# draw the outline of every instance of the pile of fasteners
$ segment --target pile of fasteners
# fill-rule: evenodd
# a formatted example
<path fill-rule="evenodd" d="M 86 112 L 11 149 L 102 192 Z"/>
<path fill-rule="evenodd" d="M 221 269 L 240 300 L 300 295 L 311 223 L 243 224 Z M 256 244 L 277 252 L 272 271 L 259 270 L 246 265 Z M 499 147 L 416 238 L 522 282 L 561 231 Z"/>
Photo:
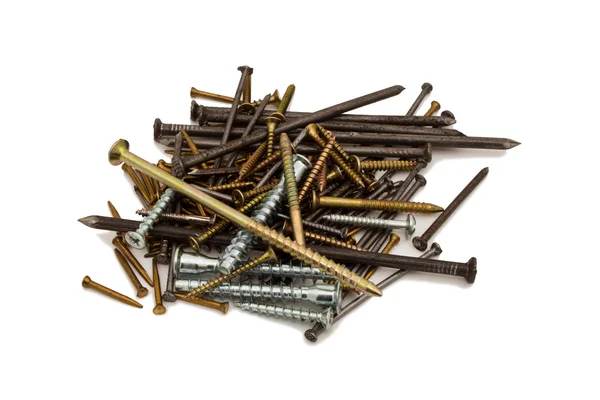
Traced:
<path fill-rule="evenodd" d="M 411 202 L 411 198 L 426 182 L 420 171 L 431 161 L 433 148 L 446 147 L 506 150 L 520 144 L 510 139 L 471 137 L 449 127 L 456 121 L 449 110 L 436 117 L 441 105 L 434 101 L 423 117 L 414 115 L 433 86 L 423 83 L 421 92 L 405 116 L 345 114 L 350 111 L 402 93 L 404 87 L 394 86 L 311 113 L 287 111 L 296 87 L 290 84 L 281 100 L 277 92 L 258 101 L 251 101 L 251 68 L 244 65 L 234 98 L 191 89 L 191 96 L 230 102 L 230 108 L 206 107 L 192 101 L 191 119 L 198 124 L 183 125 L 154 122 L 154 140 L 166 146 L 172 162 L 160 160 L 154 165 L 130 152 L 128 143 L 121 139 L 110 148 L 109 159 L 114 166 L 123 163 L 123 170 L 130 177 L 143 208 L 136 212 L 143 217 L 142 222 L 122 219 L 109 201 L 112 217 L 90 216 L 79 220 L 92 228 L 115 231 L 115 255 L 141 298 L 148 293 L 136 275 L 155 288 L 155 315 L 166 312 L 163 301 L 173 302 L 178 299 L 227 312 L 229 304 L 212 298 L 233 299 L 238 308 L 273 317 L 315 322 L 314 327 L 305 332 L 305 338 L 316 342 L 318 335 L 371 296 L 381 296 L 381 290 L 411 270 L 462 277 L 473 284 L 477 272 L 475 257 L 464 263 L 430 259 L 442 252 L 437 242 L 427 246 L 433 235 L 488 173 L 483 168 L 445 209 L 435 204 Z M 412 236 L 417 220 L 413 214 L 438 213 L 436 221 L 420 236 L 412 239 L 413 246 L 424 253 L 418 258 L 388 254 L 401 239 L 394 231 L 403 230 L 407 239 Z M 141 308 L 138 302 L 92 281 L 87 275 L 82 284 L 123 302 Z M 152 279 L 129 248 L 149 250 L 145 256 L 152 259 Z M 369 281 L 379 266 L 394 272 L 376 285 Z M 169 265 L 166 289 L 161 293 L 158 264 Z M 344 296 L 353 290 L 361 294 L 343 306 Z M 214 247 L 219 254 L 217 258 L 209 257 Z M 399 179 L 397 172 L 408 173 Z"/>

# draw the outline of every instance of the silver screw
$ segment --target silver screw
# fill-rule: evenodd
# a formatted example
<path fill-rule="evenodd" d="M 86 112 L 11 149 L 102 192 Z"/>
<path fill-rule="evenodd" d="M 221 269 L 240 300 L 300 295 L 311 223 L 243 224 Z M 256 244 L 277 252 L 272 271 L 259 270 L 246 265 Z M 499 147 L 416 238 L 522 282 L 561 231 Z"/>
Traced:
<path fill-rule="evenodd" d="M 325 221 L 346 225 L 360 227 L 367 227 L 387 229 L 404 229 L 407 239 L 411 237 L 415 230 L 416 224 L 416 220 L 412 214 L 408 214 L 405 221 L 390 220 L 368 217 L 353 216 L 334 214 L 330 214 L 322 217 Z"/>
<path fill-rule="evenodd" d="M 236 298 L 253 303 L 261 303 L 267 301 L 289 301 L 296 302 L 301 301 L 323 306 L 332 307 L 337 313 L 341 307 L 342 294 L 340 283 L 336 281 L 334 285 L 328 284 L 320 284 L 309 286 L 299 286 L 278 284 L 278 285 L 258 283 L 238 283 L 226 282 L 207 292 L 212 297 L 220 297 L 224 299 Z M 175 291 L 188 292 L 207 283 L 207 280 L 175 280 Z"/>
<path fill-rule="evenodd" d="M 150 231 L 157 220 L 165 211 L 166 209 L 172 201 L 175 195 L 175 190 L 168 188 L 157 202 L 148 215 L 143 220 L 135 232 L 127 232 L 125 236 L 126 242 L 132 247 L 138 249 L 142 249 L 146 246 L 145 235 Z"/>
<path fill-rule="evenodd" d="M 235 306 L 244 310 L 272 317 L 294 320 L 318 322 L 326 328 L 330 327 L 333 317 L 333 312 L 330 307 L 322 312 L 316 312 L 311 310 L 263 304 L 249 303 L 234 303 Z"/>
<path fill-rule="evenodd" d="M 219 262 L 216 268 L 218 273 L 225 275 L 230 273 L 244 264 L 249 260 L 248 253 L 254 246 L 256 239 L 252 234 L 245 230 L 240 230 L 225 250 L 223 255 L 219 258 Z M 274 217 L 276 217 L 277 212 L 282 210 L 284 202 L 287 196 L 284 175 L 282 174 L 280 181 L 268 194 L 252 213 L 251 218 L 260 223 L 266 226 L 272 225 Z M 294 165 L 296 181 L 300 181 L 302 177 L 311 167 L 311 163 L 305 157 L 298 155 L 294 155 Z"/>

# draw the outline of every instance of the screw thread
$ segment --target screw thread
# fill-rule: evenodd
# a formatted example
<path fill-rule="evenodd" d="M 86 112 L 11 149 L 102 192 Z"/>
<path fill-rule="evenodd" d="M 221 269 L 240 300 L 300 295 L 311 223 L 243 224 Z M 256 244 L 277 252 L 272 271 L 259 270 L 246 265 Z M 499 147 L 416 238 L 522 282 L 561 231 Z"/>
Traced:
<path fill-rule="evenodd" d="M 294 86 L 293 84 L 288 86 L 280 103 L 277 109 L 277 113 L 284 114 L 287 110 L 288 108 L 295 91 L 295 84 Z"/>
<path fill-rule="evenodd" d="M 330 156 L 339 167 L 343 170 L 346 175 L 352 182 L 361 187 L 365 187 L 364 183 L 358 174 L 343 160 L 339 154 L 335 152 L 331 152 Z M 316 124 L 312 124 L 308 126 L 307 132 L 317 144 L 319 146 L 324 149 L 326 147 L 327 143 L 321 138 L 317 132 Z"/>
<path fill-rule="evenodd" d="M 442 212 L 444 208 L 429 203 L 425 203 L 404 201 L 380 200 L 372 199 L 352 199 L 329 197 L 320 197 L 318 201 L 321 206 L 325 206 L 351 208 L 369 210 L 380 210 L 385 211 L 408 212 L 424 214 Z"/>
<path fill-rule="evenodd" d="M 320 193 L 324 190 L 327 185 L 328 167 L 326 163 L 325 164 L 318 175 L 317 182 L 317 187 Z"/>
<path fill-rule="evenodd" d="M 335 138 L 332 133 L 321 126 L 317 124 L 317 128 L 325 140 L 334 142 L 333 143 L 333 147 L 345 162 L 350 162 L 351 158 L 350 156 L 341 146 L 335 139 Z"/>
<path fill-rule="evenodd" d="M 311 249 L 303 246 L 293 241 L 289 237 L 255 221 L 251 221 L 246 227 L 246 230 L 252 233 L 267 243 L 291 255 L 297 259 L 318 268 L 337 279 L 343 284 L 354 290 L 367 293 L 370 295 L 380 295 L 379 289 L 373 284 L 343 266 L 338 264 L 332 260 L 330 260 Z"/>
<path fill-rule="evenodd" d="M 306 292 L 309 288 L 305 286 L 285 285 L 282 283 L 277 284 L 257 283 L 239 283 L 225 282 L 204 292 L 212 297 L 219 297 L 225 299 L 234 299 L 236 298 L 253 303 L 267 301 L 277 302 L 278 301 L 301 301 L 306 299 Z M 201 280 L 189 280 L 187 283 L 190 290 L 196 285 L 200 287 L 206 285 L 209 281 Z"/>
<path fill-rule="evenodd" d="M 340 181 L 336 181 L 329 183 L 327 186 L 321 193 L 322 196 L 326 196 L 332 193 L 339 188 L 342 184 L 342 182 Z"/>
<path fill-rule="evenodd" d="M 415 167 L 417 162 L 414 160 L 373 160 L 371 161 L 365 161 L 361 162 L 361 167 L 363 170 L 378 171 L 407 171 L 411 170 Z"/>
<path fill-rule="evenodd" d="M 300 191 L 299 197 L 299 201 L 302 202 L 306 197 L 313 185 L 315 181 L 319 176 L 320 172 L 325 168 L 330 154 L 333 149 L 333 141 L 330 140 L 325 146 L 322 151 L 313 167 L 309 173 Z"/>
<path fill-rule="evenodd" d="M 234 303 L 235 306 L 244 310 L 271 317 L 281 318 L 290 320 L 294 320 L 315 322 L 319 322 L 325 326 L 330 326 L 332 319 L 332 313 L 330 308 L 322 312 L 317 312 L 310 310 L 298 308 L 280 306 L 251 303 Z"/>
<path fill-rule="evenodd" d="M 251 276 L 262 277 L 285 277 L 307 279 L 312 279 L 313 281 L 322 280 L 329 280 L 333 278 L 317 268 L 311 266 L 303 263 L 294 262 L 293 260 L 286 261 L 288 262 L 276 261 L 268 263 L 263 263 L 253 269 L 249 270 L 246 274 Z"/>
<path fill-rule="evenodd" d="M 215 191 L 225 191 L 251 187 L 255 185 L 255 183 L 253 182 L 233 182 L 231 183 L 213 186 L 209 186 L 208 189 Z"/>
<path fill-rule="evenodd" d="M 300 207 L 298 199 L 298 193 L 295 176 L 293 154 L 292 146 L 287 134 L 283 133 L 280 137 L 280 142 L 282 154 L 282 162 L 284 179 L 288 200 L 288 205 L 291 210 L 298 210 Z"/>
<path fill-rule="evenodd" d="M 241 267 L 234 271 L 226 275 L 221 276 L 211 281 L 207 282 L 203 285 L 194 290 L 189 292 L 186 296 L 186 298 L 196 297 L 203 293 L 231 280 L 232 279 L 253 268 L 267 261 L 274 261 L 276 258 L 275 254 L 272 249 L 268 249 L 267 251 L 259 257 L 247 263 Z"/>
<path fill-rule="evenodd" d="M 150 211 L 146 217 L 142 221 L 136 231 L 139 235 L 144 236 L 150 231 L 160 216 L 161 216 L 172 201 L 174 197 L 175 193 L 174 189 L 168 188 Z"/>
<path fill-rule="evenodd" d="M 361 251 L 365 251 L 366 250 L 353 244 L 349 243 L 313 232 L 309 231 L 305 231 L 305 237 L 312 240 L 323 244 L 327 244 L 336 247 L 344 248 Z"/>
<path fill-rule="evenodd" d="M 281 158 L 281 150 L 276 150 L 269 156 L 265 159 L 259 163 L 250 171 L 245 175 L 247 176 L 262 170 L 268 166 L 269 166 L 277 161 Z"/>
<path fill-rule="evenodd" d="M 405 221 L 399 221 L 393 220 L 394 224 L 390 224 L 388 220 L 377 218 L 356 216 L 335 214 L 329 214 L 322 217 L 325 220 L 331 222 L 340 224 L 360 227 L 381 228 L 396 228 L 401 226 L 399 225 L 406 225 Z"/>
<path fill-rule="evenodd" d="M 249 74 L 246 79 L 243 89 L 242 100 L 243 103 L 250 103 L 251 101 L 251 76 L 253 76 Z"/>
<path fill-rule="evenodd" d="M 252 155 L 248 157 L 247 161 L 241 166 L 238 179 L 240 180 L 243 179 L 249 175 L 249 173 L 259 161 L 263 156 L 267 150 L 267 144 L 268 143 L 264 142 L 256 149 Z"/>

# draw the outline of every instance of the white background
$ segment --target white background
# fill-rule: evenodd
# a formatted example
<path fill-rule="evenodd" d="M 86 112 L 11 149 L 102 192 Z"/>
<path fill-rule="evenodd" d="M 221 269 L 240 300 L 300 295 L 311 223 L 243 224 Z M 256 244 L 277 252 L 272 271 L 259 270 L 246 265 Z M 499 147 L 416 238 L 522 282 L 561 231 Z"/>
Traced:
<path fill-rule="evenodd" d="M 270 398 L 598 398 L 598 287 L 600 275 L 597 251 L 598 52 L 597 10 L 593 2 L 477 2 L 460 4 L 443 2 L 304 2 L 292 6 L 285 2 L 213 2 L 202 4 L 171 2 L 21 2 L 0 5 L 0 98 L 2 114 L 2 189 L 3 313 L 0 335 L 0 397 L 5 398 Z M 412 273 L 358 309 L 313 345 L 302 336 L 308 325 L 287 323 L 231 310 L 227 316 L 188 304 L 168 304 L 165 316 L 152 315 L 153 296 L 144 297 L 142 310 L 122 305 L 80 287 L 83 275 L 129 295 L 135 294 L 112 253 L 110 233 L 91 230 L 76 221 L 85 215 L 108 215 L 106 200 L 112 200 L 124 218 L 133 218 L 139 204 L 121 170 L 107 163 L 107 150 L 117 138 L 129 139 L 132 151 L 149 160 L 168 159 L 152 139 L 153 118 L 175 123 L 188 123 L 190 86 L 232 96 L 239 78 L 238 65 L 253 66 L 253 98 L 296 83 L 292 110 L 313 111 L 399 83 L 407 88 L 402 94 L 357 112 L 404 114 L 427 80 L 435 87 L 419 114 L 435 99 L 457 116 L 456 128 L 471 136 L 509 137 L 524 143 L 511 151 L 438 151 L 424 173 L 429 183 L 415 199 L 445 206 L 483 166 L 491 167 L 488 177 L 434 239 L 445 249 L 441 259 L 463 261 L 476 255 L 480 271 L 473 286 L 457 278 Z M 395 251 L 400 254 L 419 255 L 406 240 Z M 418 217 L 420 234 L 433 218 Z"/>

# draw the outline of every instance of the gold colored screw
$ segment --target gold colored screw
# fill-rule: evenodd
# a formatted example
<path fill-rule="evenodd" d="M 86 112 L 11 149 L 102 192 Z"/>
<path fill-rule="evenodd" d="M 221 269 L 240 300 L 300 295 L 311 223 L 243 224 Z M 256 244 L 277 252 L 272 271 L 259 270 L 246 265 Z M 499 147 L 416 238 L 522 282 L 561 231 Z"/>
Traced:
<path fill-rule="evenodd" d="M 377 286 L 354 273 L 343 266 L 323 256 L 311 249 L 301 245 L 275 230 L 256 221 L 233 208 L 208 195 L 191 185 L 169 174 L 152 164 L 130 152 L 128 142 L 124 140 L 116 141 L 109 151 L 109 162 L 113 165 L 118 165 L 124 162 L 132 166 L 165 184 L 183 195 L 199 202 L 205 207 L 211 209 L 224 218 L 230 221 L 238 227 L 247 231 L 266 243 L 279 249 L 289 254 L 296 259 L 319 269 L 355 290 L 370 296 L 381 296 L 382 292 Z"/>
<path fill-rule="evenodd" d="M 143 308 L 142 304 L 124 295 L 106 287 L 96 282 L 92 281 L 88 275 L 83 278 L 82 285 L 83 287 L 92 289 L 114 299 L 137 308 Z"/>
<path fill-rule="evenodd" d="M 324 140 L 329 141 L 333 141 L 333 146 L 334 148 L 344 161 L 348 163 L 350 162 L 350 156 L 341 146 L 335 139 L 335 138 L 332 133 L 324 128 L 318 124 L 316 124 L 317 128 L 324 139 Z"/>
<path fill-rule="evenodd" d="M 351 168 L 348 165 L 336 152 L 331 152 L 330 156 L 338 166 L 339 166 L 352 182 L 361 187 L 364 187 L 365 185 L 359 175 Z M 317 131 L 317 128 L 316 124 L 310 124 L 307 128 L 307 132 L 309 136 L 311 136 L 318 146 L 324 149 L 327 145 L 325 141 L 322 139 Z"/>
<path fill-rule="evenodd" d="M 391 233 L 387 243 L 384 248 L 381 252 L 381 254 L 389 254 L 394 247 L 395 245 L 399 243 L 401 239 L 400 238 L 397 234 L 393 233 Z M 370 279 L 376 271 L 377 270 L 377 266 L 371 266 L 365 275 L 365 279 Z"/>
<path fill-rule="evenodd" d="M 370 199 L 357 199 L 325 196 L 321 197 L 316 194 L 313 190 L 312 199 L 312 204 L 313 210 L 322 207 L 333 207 L 357 209 L 368 210 L 379 210 L 386 211 L 407 212 L 425 214 L 435 213 L 445 211 L 442 207 L 428 203 L 424 203 L 403 201 L 378 200 Z"/>
<path fill-rule="evenodd" d="M 246 192 L 243 192 L 239 190 L 234 190 L 231 194 L 233 203 L 236 208 L 240 208 L 244 206 L 245 202 L 260 194 L 265 193 L 269 191 L 275 187 L 279 181 L 278 179 L 274 179 L 273 181 L 260 187 L 251 190 Z"/>
<path fill-rule="evenodd" d="M 251 114 L 255 114 L 255 106 L 251 102 L 251 79 L 252 75 L 248 74 L 243 88 L 242 97 L 242 104 L 239 105 L 238 109 L 240 113 Z"/>
<path fill-rule="evenodd" d="M 286 133 L 282 133 L 280 136 L 280 146 L 282 153 L 282 164 L 285 184 L 288 200 L 289 211 L 293 234 L 296 242 L 304 247 L 305 244 L 304 233 L 296 180 L 295 179 L 295 174 L 292 145 Z"/>
<path fill-rule="evenodd" d="M 174 293 L 175 297 L 183 301 L 203 306 L 208 308 L 212 308 L 220 311 L 224 314 L 228 313 L 229 306 L 229 302 L 219 302 L 214 300 L 202 298 L 192 297 L 194 298 L 186 298 L 186 295 L 179 293 Z"/>
<path fill-rule="evenodd" d="M 320 173 L 326 165 L 329 157 L 333 149 L 334 143 L 330 140 L 326 144 L 314 165 L 303 184 L 299 196 L 299 201 L 302 202 L 306 197 L 309 193 L 313 185 L 317 179 Z"/>
<path fill-rule="evenodd" d="M 208 239 L 224 229 L 225 227 L 229 225 L 230 221 L 223 219 L 216 223 L 203 233 L 197 236 L 190 236 L 188 239 L 190 245 L 195 251 L 200 252 L 201 248 L 201 244 L 205 242 Z M 258 205 L 267 194 L 268 193 L 262 193 L 252 199 L 241 207 L 239 209 L 240 212 L 245 213 L 249 211 Z"/>
<path fill-rule="evenodd" d="M 325 164 L 319 173 L 317 181 L 317 187 L 320 193 L 324 190 L 327 185 L 328 166 L 326 162 Z"/>
<path fill-rule="evenodd" d="M 152 312 L 156 315 L 160 315 L 165 313 L 166 309 L 162 303 L 160 280 L 156 258 L 152 259 L 153 276 L 154 288 L 155 306 Z"/>
<path fill-rule="evenodd" d="M 284 115 L 294 94 L 295 90 L 295 85 L 292 84 L 288 86 L 281 101 L 281 102 L 278 106 L 277 111 L 265 119 L 268 131 L 267 142 L 267 157 L 273 155 L 273 149 L 275 137 L 275 133 L 274 132 L 280 122 L 285 122 L 286 120 Z"/>
<path fill-rule="evenodd" d="M 267 142 L 263 142 L 254 152 L 240 168 L 238 180 L 246 178 L 254 167 L 260 160 L 264 155 L 267 150 Z"/>
<path fill-rule="evenodd" d="M 360 251 L 365 251 L 365 249 L 359 247 L 352 243 L 345 242 L 326 236 L 314 232 L 308 231 L 303 231 L 306 238 L 322 244 L 327 244 L 334 247 L 346 248 L 348 249 Z M 284 223 L 282 230 L 285 234 L 289 235 L 292 231 L 292 226 L 288 223 L 287 219 Z"/>
<path fill-rule="evenodd" d="M 441 104 L 436 101 L 432 101 L 429 110 L 423 115 L 426 116 L 431 116 L 440 110 L 441 106 L 439 105 Z"/>
<path fill-rule="evenodd" d="M 232 97 L 221 95 L 199 90 L 193 87 L 192 87 L 190 91 L 190 97 L 195 98 L 202 97 L 217 101 L 220 101 L 229 103 L 233 103 L 234 99 Z M 279 95 L 278 90 L 275 90 L 269 100 L 269 103 L 274 103 L 278 105 L 281 101 Z M 251 103 L 250 104 L 255 107 L 261 103 L 261 100 L 258 100 Z"/>
<path fill-rule="evenodd" d="M 346 237 L 353 238 L 355 234 L 356 234 L 360 231 L 364 229 L 364 227 L 357 227 L 347 233 Z"/>
<path fill-rule="evenodd" d="M 120 237 L 116 236 L 112 241 L 113 245 L 118 248 L 123 255 L 136 270 L 141 277 L 151 286 L 153 286 L 153 282 L 149 275 L 139 262 L 131 252 L 127 246 L 125 245 Z"/>
<path fill-rule="evenodd" d="M 364 170 L 377 171 L 410 171 L 416 166 L 417 162 L 414 160 L 380 160 L 362 161 L 358 160 L 357 162 L 360 169 Z"/>
<path fill-rule="evenodd" d="M 208 189 L 215 191 L 225 191 L 234 190 L 238 189 L 251 187 L 255 185 L 255 183 L 253 182 L 232 182 L 234 183 L 230 183 L 221 185 L 213 186 L 209 186 Z"/>
<path fill-rule="evenodd" d="M 238 276 L 263 263 L 269 262 L 273 262 L 277 260 L 276 254 L 270 246 L 265 253 L 230 273 L 219 277 L 208 282 L 189 292 L 185 297 L 188 298 L 197 297 L 203 293 L 220 285 L 225 282 L 227 282 Z"/>
<path fill-rule="evenodd" d="M 144 297 L 148 294 L 148 290 L 144 287 L 142 285 L 137 277 L 133 271 L 126 258 L 116 249 L 114 249 L 114 252 L 121 266 L 122 266 L 130 280 L 136 289 L 137 293 L 136 292 L 137 297 Z"/>
<path fill-rule="evenodd" d="M 341 169 L 336 165 L 333 165 L 333 166 L 329 168 L 326 178 L 327 178 L 327 182 L 334 180 L 341 179 L 343 176 Z"/>
<path fill-rule="evenodd" d="M 269 166 L 277 161 L 279 161 L 281 157 L 281 150 L 275 150 L 271 156 L 266 158 L 255 166 L 253 169 L 246 173 L 246 176 L 254 174 Z"/>

